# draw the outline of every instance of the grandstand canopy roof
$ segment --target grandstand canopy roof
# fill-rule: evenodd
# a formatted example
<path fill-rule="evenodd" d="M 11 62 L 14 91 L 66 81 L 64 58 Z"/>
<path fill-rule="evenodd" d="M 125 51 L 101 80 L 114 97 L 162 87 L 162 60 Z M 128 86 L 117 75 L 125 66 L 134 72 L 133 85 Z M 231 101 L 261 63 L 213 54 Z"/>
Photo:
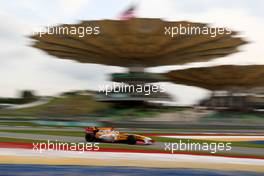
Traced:
<path fill-rule="evenodd" d="M 211 90 L 231 90 L 252 88 L 259 87 L 264 87 L 264 65 L 249 65 L 245 66 L 225 65 L 221 65 L 223 66 L 207 67 L 197 68 L 193 68 L 182 70 L 177 70 L 166 73 L 165 72 L 165 76 L 169 77 L 174 83 L 187 85 L 191 86 L 195 86 Z"/>
<path fill-rule="evenodd" d="M 96 35 L 88 35 L 81 37 L 77 34 L 46 34 L 30 36 L 35 40 L 33 46 L 47 52 L 49 54 L 62 59 L 68 59 L 75 60 L 82 63 L 94 63 L 115 66 L 129 67 L 134 65 L 138 66 L 149 67 L 168 65 L 174 65 L 200 61 L 204 61 L 228 55 L 237 51 L 238 46 L 247 43 L 237 36 L 233 30 L 231 34 L 221 34 L 211 38 L 211 34 L 181 35 L 176 35 L 172 37 L 169 35 L 165 35 L 165 27 L 182 26 L 188 27 L 192 26 L 201 28 L 206 27 L 210 29 L 208 25 L 203 23 L 196 23 L 185 21 L 181 21 L 173 22 L 156 19 L 133 18 L 128 20 L 109 20 L 87 21 L 83 21 L 77 24 L 64 24 L 56 27 L 86 27 L 91 26 L 100 28 L 100 34 Z"/>

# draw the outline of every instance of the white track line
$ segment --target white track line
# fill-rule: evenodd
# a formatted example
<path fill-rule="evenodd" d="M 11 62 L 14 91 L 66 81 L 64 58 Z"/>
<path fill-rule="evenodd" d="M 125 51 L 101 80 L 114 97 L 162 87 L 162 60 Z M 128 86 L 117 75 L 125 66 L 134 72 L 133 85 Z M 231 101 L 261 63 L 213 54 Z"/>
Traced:
<path fill-rule="evenodd" d="M 164 154 L 142 153 L 133 153 L 117 152 L 119 153 L 113 152 L 83 152 L 83 153 L 76 151 L 47 151 L 40 153 L 31 149 L 18 149 L 0 148 L 0 156 L 25 156 L 23 157 L 30 156 L 36 157 L 40 157 L 63 158 L 76 158 L 99 159 L 108 160 L 112 159 L 121 160 L 123 159 L 128 160 L 152 161 L 165 161 L 180 162 L 213 163 L 224 163 L 255 165 L 264 165 L 264 160 L 258 159 L 231 158 L 229 157 L 207 156 L 188 155 L 180 154 Z"/>

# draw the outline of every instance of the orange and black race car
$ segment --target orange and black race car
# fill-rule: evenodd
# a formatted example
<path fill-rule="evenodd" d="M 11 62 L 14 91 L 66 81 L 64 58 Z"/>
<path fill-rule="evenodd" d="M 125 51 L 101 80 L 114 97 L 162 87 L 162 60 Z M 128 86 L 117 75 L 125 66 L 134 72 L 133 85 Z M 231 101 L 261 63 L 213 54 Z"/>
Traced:
<path fill-rule="evenodd" d="M 85 128 L 85 138 L 87 142 L 104 142 L 119 143 L 136 144 L 152 144 L 155 142 L 151 138 L 144 136 L 136 134 L 130 134 L 117 131 L 114 128 L 110 127 L 87 127 L 89 128 Z"/>

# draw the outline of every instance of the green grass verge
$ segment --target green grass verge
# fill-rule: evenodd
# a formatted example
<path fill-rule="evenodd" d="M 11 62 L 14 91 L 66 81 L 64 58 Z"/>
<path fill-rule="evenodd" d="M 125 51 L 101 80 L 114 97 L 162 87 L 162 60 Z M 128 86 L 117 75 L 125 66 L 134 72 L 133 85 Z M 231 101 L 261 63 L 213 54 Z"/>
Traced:
<path fill-rule="evenodd" d="M 19 142 L 23 143 L 21 142 L 26 143 L 32 143 L 35 142 L 33 143 L 40 142 L 48 142 L 45 140 L 38 140 L 26 139 L 12 138 L 4 137 L 0 137 L 0 142 Z"/>
<path fill-rule="evenodd" d="M 0 130 L 0 132 L 18 133 L 33 134 L 39 134 L 48 135 L 63 136 L 67 136 L 80 137 L 84 137 L 84 132 L 80 131 L 63 131 L 47 130 Z"/>
<path fill-rule="evenodd" d="M 45 117 L 50 116 L 58 116 L 65 115 L 69 116 L 74 115 L 84 115 L 96 113 L 98 111 L 108 108 L 108 104 L 95 101 L 93 99 L 91 96 L 83 95 L 70 95 L 72 96 L 59 97 L 51 99 L 48 103 L 41 105 L 27 108 L 19 109 L 14 109 L 10 110 L 6 109 L 0 110 L 0 115 L 5 116 L 32 116 L 36 117 L 45 116 Z"/>
<path fill-rule="evenodd" d="M 28 126 L 30 127 L 39 126 L 31 122 L 19 122 L 13 121 L 15 122 L 0 122 L 0 125 L 5 126 Z"/>
<path fill-rule="evenodd" d="M 248 120 L 246 119 L 251 120 L 263 120 L 264 118 L 264 114 L 256 113 L 252 112 L 250 113 L 246 112 L 240 113 L 242 112 L 219 112 L 214 114 L 208 115 L 209 116 L 203 118 L 207 119 L 223 119 L 221 120 L 229 119 L 233 119 Z"/>

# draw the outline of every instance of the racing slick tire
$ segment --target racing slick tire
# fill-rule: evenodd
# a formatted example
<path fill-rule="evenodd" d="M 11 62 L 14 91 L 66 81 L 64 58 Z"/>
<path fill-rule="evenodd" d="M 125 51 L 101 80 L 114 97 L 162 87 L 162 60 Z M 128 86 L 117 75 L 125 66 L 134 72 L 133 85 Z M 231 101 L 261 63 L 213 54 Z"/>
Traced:
<path fill-rule="evenodd" d="M 94 134 L 90 134 L 88 132 L 85 136 L 86 141 L 89 142 L 94 142 L 95 141 L 95 137 Z"/>
<path fill-rule="evenodd" d="M 127 138 L 127 143 L 131 145 L 137 144 L 135 143 L 137 142 L 135 136 L 131 135 L 130 134 Z"/>

